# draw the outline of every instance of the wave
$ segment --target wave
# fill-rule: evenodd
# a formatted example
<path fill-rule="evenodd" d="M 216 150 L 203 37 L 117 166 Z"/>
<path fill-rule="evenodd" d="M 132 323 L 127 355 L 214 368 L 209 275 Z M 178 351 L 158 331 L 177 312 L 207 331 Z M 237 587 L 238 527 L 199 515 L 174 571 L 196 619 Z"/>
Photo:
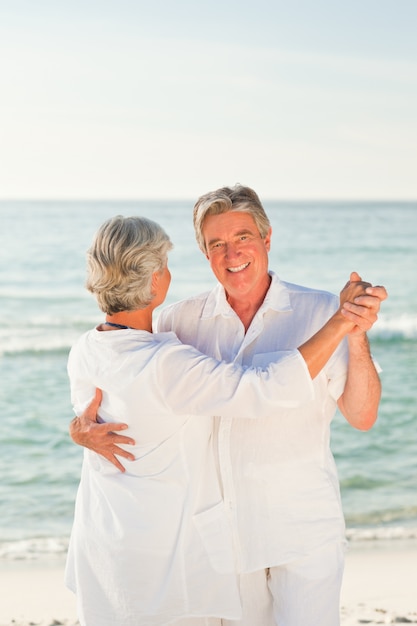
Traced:
<path fill-rule="evenodd" d="M 341 480 L 340 483 L 341 489 L 346 491 L 353 489 L 358 490 L 369 491 L 385 485 L 390 483 L 386 479 L 365 477 L 359 474 Z"/>
<path fill-rule="evenodd" d="M 22 335 L 18 336 L 8 337 L 6 341 L 0 338 L 0 356 L 26 355 L 62 354 L 67 353 L 81 333 L 80 331 L 69 331 L 71 332 L 53 334 L 49 333 L 40 333 L 35 336 L 31 335 L 27 336 Z"/>
<path fill-rule="evenodd" d="M 348 540 L 352 542 L 371 541 L 381 541 L 404 540 L 413 540 L 417 539 L 417 527 L 405 527 L 399 526 L 397 527 L 377 527 L 347 528 L 346 535 Z"/>
<path fill-rule="evenodd" d="M 400 528 L 405 528 L 409 529 L 415 525 L 417 521 L 417 505 L 405 506 L 398 506 L 383 508 L 380 507 L 370 511 L 350 512 L 345 512 L 346 522 L 349 528 L 373 528 L 386 529 L 387 532 L 395 527 Z"/>
<path fill-rule="evenodd" d="M 18 302 L 33 301 L 52 302 L 59 301 L 63 302 L 77 300 L 84 302 L 92 297 L 82 291 L 82 285 L 77 284 L 73 286 L 51 285 L 53 286 L 38 286 L 34 287 L 29 284 L 23 288 L 20 285 L 16 287 L 12 286 L 0 289 L 0 300 L 7 302 L 13 300 Z"/>
<path fill-rule="evenodd" d="M 47 314 L 32 317 L 30 321 L 22 320 L 14 320 L 12 324 L 9 320 L 0 326 L 0 356 L 4 356 L 28 354 L 42 354 L 68 352 L 71 347 L 80 335 L 97 324 L 101 317 L 100 313 L 81 316 L 75 316 L 65 317 L 57 315 Z"/>
<path fill-rule="evenodd" d="M 384 318 L 381 316 L 374 328 L 369 332 L 369 336 L 373 339 L 380 341 L 405 340 L 417 340 L 417 316 L 410 313 L 406 313 L 394 318 Z"/>
<path fill-rule="evenodd" d="M 28 324 L 24 319 L 20 324 L 15 321 L 12 326 L 9 320 L 5 320 L 0 330 L 0 355 L 26 354 L 61 353 L 67 352 L 82 333 L 96 325 L 100 321 L 102 313 L 90 312 L 84 316 L 72 315 L 64 316 L 60 315 L 44 314 L 32 317 Z M 417 341 L 417 316 L 409 314 L 404 314 L 396 318 L 380 319 L 376 327 L 369 332 L 370 338 L 373 343 L 390 343 L 400 341 Z"/>
<path fill-rule="evenodd" d="M 44 538 L 31 538 L 13 541 L 0 542 L 0 560 L 16 561 L 19 560 L 35 560 L 47 556 L 61 556 L 66 554 L 68 549 L 69 541 L 68 537 L 49 537 Z"/>
<path fill-rule="evenodd" d="M 65 556 L 68 550 L 69 542 L 69 537 L 36 537 L 0 542 L 0 561 L 32 561 L 44 558 L 61 558 Z M 417 527 L 406 527 L 398 526 L 396 527 L 375 527 L 347 528 L 346 537 L 350 543 L 371 542 L 381 542 L 381 547 L 384 542 L 406 540 L 417 540 Z"/>

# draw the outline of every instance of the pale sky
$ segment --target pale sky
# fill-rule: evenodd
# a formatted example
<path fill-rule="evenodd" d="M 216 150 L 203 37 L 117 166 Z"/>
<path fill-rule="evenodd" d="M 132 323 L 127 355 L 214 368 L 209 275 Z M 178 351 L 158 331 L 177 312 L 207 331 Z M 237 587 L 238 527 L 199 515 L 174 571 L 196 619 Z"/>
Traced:
<path fill-rule="evenodd" d="M 193 199 L 212 189 L 238 182 L 253 187 L 263 199 L 417 199 L 417 0 L 230 0 L 0 0 L 0 198 L 57 199 Z"/>

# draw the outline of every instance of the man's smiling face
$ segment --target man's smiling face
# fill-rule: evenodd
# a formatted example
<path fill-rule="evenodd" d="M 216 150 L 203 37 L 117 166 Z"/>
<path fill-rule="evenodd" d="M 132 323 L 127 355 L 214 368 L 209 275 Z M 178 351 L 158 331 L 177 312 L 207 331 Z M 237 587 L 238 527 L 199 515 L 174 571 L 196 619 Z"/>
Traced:
<path fill-rule="evenodd" d="M 247 213 L 237 211 L 214 215 L 209 215 L 205 218 L 202 230 L 207 251 L 207 256 L 214 274 L 225 289 L 229 302 L 245 298 L 256 300 L 263 299 L 269 287 L 270 279 L 268 273 L 268 253 L 270 249 L 271 229 L 263 240 L 252 216 Z"/>

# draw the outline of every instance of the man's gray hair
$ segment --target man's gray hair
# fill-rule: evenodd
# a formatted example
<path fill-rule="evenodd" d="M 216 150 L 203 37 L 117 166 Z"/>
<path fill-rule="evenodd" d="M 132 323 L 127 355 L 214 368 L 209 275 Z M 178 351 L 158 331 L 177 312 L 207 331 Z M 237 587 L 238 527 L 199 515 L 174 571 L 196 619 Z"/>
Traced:
<path fill-rule="evenodd" d="M 233 187 L 225 187 L 208 193 L 200 197 L 195 204 L 193 214 L 193 220 L 196 238 L 199 246 L 203 253 L 207 255 L 207 251 L 202 230 L 205 218 L 209 215 L 216 215 L 228 212 L 242 212 L 250 214 L 254 220 L 262 239 L 266 237 L 270 228 L 270 222 L 256 192 L 250 188 L 238 184 Z"/>
<path fill-rule="evenodd" d="M 119 215 L 108 220 L 100 227 L 87 254 L 87 275 L 86 288 L 95 295 L 101 310 L 110 315 L 123 311 L 131 311 L 144 308 L 152 301 L 152 274 L 162 272 L 166 265 L 168 252 L 173 246 L 167 234 L 157 223 L 143 217 L 124 217 Z"/>

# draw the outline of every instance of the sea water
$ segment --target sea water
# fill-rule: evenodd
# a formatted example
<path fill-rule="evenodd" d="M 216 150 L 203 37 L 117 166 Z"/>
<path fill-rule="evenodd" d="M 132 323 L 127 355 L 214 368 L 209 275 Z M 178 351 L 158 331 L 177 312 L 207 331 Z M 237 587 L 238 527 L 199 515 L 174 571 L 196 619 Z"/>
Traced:
<path fill-rule="evenodd" d="M 167 303 L 210 289 L 216 283 L 204 255 L 197 249 L 192 226 L 192 202 L 4 202 L 0 202 L 0 477 L 0 559 L 27 559 L 46 554 L 63 554 L 67 548 L 83 451 L 69 440 L 68 425 L 72 416 L 66 367 L 69 348 L 77 337 L 103 319 L 92 295 L 85 290 L 85 253 L 99 224 L 113 215 L 143 215 L 156 220 L 167 230 L 175 245 L 169 259 L 173 278 Z M 389 299 L 383 303 L 379 321 L 370 334 L 373 355 L 382 369 L 383 394 L 377 423 L 369 433 L 353 430 L 338 413 L 332 425 L 332 448 L 338 468 L 348 535 L 354 541 L 417 537 L 417 228 L 417 203 L 389 202 L 264 202 L 274 230 L 269 265 L 282 279 L 338 293 L 354 269 L 368 281 L 388 287 Z"/>

